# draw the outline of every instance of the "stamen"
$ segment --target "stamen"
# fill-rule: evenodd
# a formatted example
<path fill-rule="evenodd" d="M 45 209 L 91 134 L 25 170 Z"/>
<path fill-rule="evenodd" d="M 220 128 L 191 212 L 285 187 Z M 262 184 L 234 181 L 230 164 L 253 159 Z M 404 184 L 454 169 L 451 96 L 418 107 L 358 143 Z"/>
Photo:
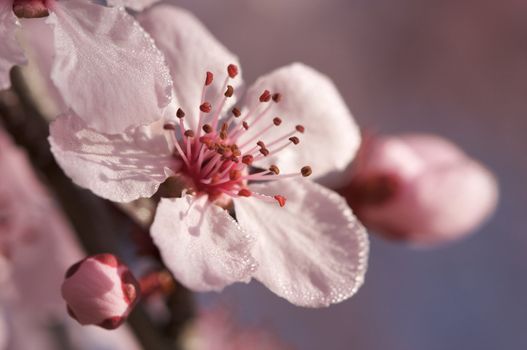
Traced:
<path fill-rule="evenodd" d="M 233 64 L 229 64 L 227 68 L 227 71 L 230 78 L 235 78 L 238 74 L 238 68 L 237 66 Z"/>
<path fill-rule="evenodd" d="M 208 134 L 212 132 L 213 130 L 212 126 L 208 124 L 204 124 L 202 128 L 204 132 Z"/>
<path fill-rule="evenodd" d="M 184 136 L 191 138 L 193 138 L 195 135 L 193 130 L 188 129 L 188 131 L 187 129 L 184 133 Z"/>
<path fill-rule="evenodd" d="M 234 89 L 233 86 L 229 85 L 228 84 L 227 89 L 224 95 L 226 96 L 224 97 L 232 97 L 234 93 Z"/>
<path fill-rule="evenodd" d="M 270 153 L 270 151 L 266 148 L 262 148 L 258 151 L 265 157 L 268 156 Z"/>
<path fill-rule="evenodd" d="M 181 119 L 185 117 L 185 112 L 180 108 L 179 107 L 176 113 L 177 118 Z"/>
<path fill-rule="evenodd" d="M 245 130 L 248 130 L 249 128 L 249 126 L 247 122 L 245 121 L 243 121 L 242 125 Z"/>
<path fill-rule="evenodd" d="M 279 195 L 275 195 L 273 198 L 279 203 L 280 207 L 284 207 L 286 203 L 286 199 L 287 200 L 284 196 Z"/>
<path fill-rule="evenodd" d="M 292 143 L 296 145 L 299 144 L 300 141 L 298 137 L 294 136 L 292 137 L 289 138 L 289 139 Z"/>
<path fill-rule="evenodd" d="M 269 90 L 264 90 L 264 91 L 259 98 L 259 101 L 262 102 L 269 102 L 271 99 L 271 92 L 270 94 Z"/>
<path fill-rule="evenodd" d="M 272 95 L 272 98 L 275 103 L 277 103 L 281 101 L 282 99 L 282 95 L 280 93 L 276 93 Z"/>
<path fill-rule="evenodd" d="M 212 109 L 212 107 L 210 103 L 209 102 L 205 102 L 200 105 L 200 110 L 205 113 L 210 113 L 210 112 Z"/>
<path fill-rule="evenodd" d="M 254 157 L 252 155 L 248 154 L 242 157 L 242 163 L 243 163 L 250 166 L 250 164 L 251 166 L 254 160 Z"/>
<path fill-rule="evenodd" d="M 304 126 L 300 125 L 296 125 L 295 129 L 299 132 L 302 133 L 304 133 L 305 130 Z"/>
<path fill-rule="evenodd" d="M 282 122 L 282 121 L 279 117 L 275 117 L 273 120 L 273 124 L 276 126 L 279 126 Z"/>
<path fill-rule="evenodd" d="M 249 189 L 245 188 L 242 188 L 242 189 L 238 191 L 238 195 L 241 196 L 245 197 L 249 197 L 253 194 L 252 193 Z"/>
<path fill-rule="evenodd" d="M 208 86 L 212 84 L 213 80 L 213 73 L 208 71 L 206 73 L 205 86 Z"/>
<path fill-rule="evenodd" d="M 241 116 L 241 112 L 238 108 L 234 107 L 232 110 L 232 114 L 237 118 Z"/>
<path fill-rule="evenodd" d="M 276 165 L 271 165 L 269 168 L 270 171 L 277 175 L 281 174 L 280 173 L 280 170 L 279 169 Z"/>
<path fill-rule="evenodd" d="M 311 175 L 312 174 L 312 170 L 310 166 L 305 166 L 301 168 L 301 173 L 303 177 L 307 177 Z"/>
<path fill-rule="evenodd" d="M 170 123 L 167 123 L 163 125 L 163 129 L 166 130 L 176 130 L 176 126 L 174 124 Z"/>

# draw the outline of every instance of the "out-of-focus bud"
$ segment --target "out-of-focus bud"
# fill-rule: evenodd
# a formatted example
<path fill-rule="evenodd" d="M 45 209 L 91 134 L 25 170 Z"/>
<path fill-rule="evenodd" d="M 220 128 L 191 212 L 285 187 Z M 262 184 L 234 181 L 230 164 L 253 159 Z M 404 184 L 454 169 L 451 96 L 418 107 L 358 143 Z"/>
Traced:
<path fill-rule="evenodd" d="M 67 304 L 69 314 L 82 325 L 96 325 L 108 329 L 114 329 L 120 326 L 138 301 L 140 293 L 139 284 L 127 267 L 116 256 L 109 254 L 101 254 L 90 256 L 71 266 L 66 273 L 66 277 L 62 287 L 62 295 Z"/>
<path fill-rule="evenodd" d="M 492 174 L 480 164 L 466 155 L 452 143 L 438 136 L 414 134 L 397 137 L 377 137 L 365 142 L 357 158 L 356 169 L 349 186 L 340 190 L 361 221 L 369 228 L 390 239 L 405 240 L 418 245 L 431 245 L 446 242 L 463 237 L 477 228 L 495 210 L 498 194 L 497 184 Z"/>

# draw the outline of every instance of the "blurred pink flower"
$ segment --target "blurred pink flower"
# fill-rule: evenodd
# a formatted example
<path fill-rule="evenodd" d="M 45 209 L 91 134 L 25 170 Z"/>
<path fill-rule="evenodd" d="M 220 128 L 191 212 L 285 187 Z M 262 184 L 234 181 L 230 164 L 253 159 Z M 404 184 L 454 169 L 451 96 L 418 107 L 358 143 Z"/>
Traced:
<path fill-rule="evenodd" d="M 62 326 L 77 349 L 91 349 L 98 348 L 135 350 L 139 348 L 129 330 L 124 328 L 102 338 L 99 329 L 82 329 L 68 318 L 60 292 L 60 285 L 63 280 L 65 270 L 83 255 L 75 240 L 74 235 L 53 200 L 37 179 L 24 153 L 16 147 L 0 127 L 0 217 L 0 316 L 4 330 L 4 343 L 8 344 L 7 349 L 57 349 L 58 345 L 53 336 L 52 327 Z"/>
<path fill-rule="evenodd" d="M 419 134 L 410 134 L 401 136 L 374 137 L 365 143 L 356 160 L 356 171 L 350 185 L 342 191 L 359 218 L 368 227 L 389 238 L 408 241 L 420 245 L 429 245 L 446 242 L 463 237 L 476 229 L 495 209 L 498 191 L 496 181 L 492 174 L 480 164 L 469 157 L 453 144 L 446 140 L 436 136 Z"/>
<path fill-rule="evenodd" d="M 243 327 L 238 324 L 228 309 L 224 307 L 216 306 L 206 310 L 201 310 L 197 317 L 191 324 L 183 336 L 183 344 L 185 349 L 192 350 L 243 350 L 247 349 L 256 350 L 284 350 L 292 348 L 282 342 L 277 336 L 266 329 L 257 327 Z"/>
<path fill-rule="evenodd" d="M 165 262 L 180 282 L 196 291 L 220 290 L 233 282 L 247 282 L 254 277 L 280 296 L 297 305 L 319 307 L 339 302 L 353 295 L 362 284 L 367 265 L 368 243 L 366 233 L 341 196 L 316 183 L 300 178 L 310 175 L 327 184 L 337 184 L 347 179 L 342 172 L 355 155 L 361 137 L 351 115 L 334 85 L 328 78 L 303 64 L 294 64 L 277 70 L 259 79 L 247 91 L 239 106 L 232 108 L 241 94 L 242 81 L 237 59 L 211 35 L 195 17 L 185 11 L 169 6 L 157 6 L 141 15 L 138 20 L 152 36 L 165 55 L 173 76 L 177 104 L 171 105 L 164 118 L 151 125 L 128 129 L 126 133 L 111 136 L 90 129 L 74 115 L 60 117 L 52 124 L 50 142 L 57 161 L 74 182 L 105 198 L 124 202 L 153 195 L 164 180 L 174 175 L 185 187 L 181 198 L 163 198 L 159 204 L 151 232 Z"/>
<path fill-rule="evenodd" d="M 62 295 L 66 302 L 70 315 L 82 325 L 97 325 L 107 329 L 115 329 L 123 323 L 139 299 L 140 290 L 139 284 L 125 264 L 111 254 L 99 254 L 84 259 L 71 266 L 66 273 L 66 277 L 61 289 Z"/>
<path fill-rule="evenodd" d="M 44 50 L 53 56 L 50 77 L 67 106 L 71 108 L 92 127 L 110 132 L 121 132 L 131 124 L 152 121 L 170 101 L 171 97 L 171 79 L 163 57 L 149 36 L 123 8 L 111 8 L 85 0 L 3 0 L 0 5 L 0 89 L 9 88 L 9 71 L 12 66 L 25 62 L 24 54 L 15 37 L 17 31 L 22 30 L 27 42 L 46 41 L 32 46 L 33 50 Z M 153 2 L 146 0 L 121 0 L 113 3 L 130 5 L 137 9 L 141 8 L 140 4 L 147 4 Z M 42 35 L 42 26 L 49 28 L 53 35 Z"/>

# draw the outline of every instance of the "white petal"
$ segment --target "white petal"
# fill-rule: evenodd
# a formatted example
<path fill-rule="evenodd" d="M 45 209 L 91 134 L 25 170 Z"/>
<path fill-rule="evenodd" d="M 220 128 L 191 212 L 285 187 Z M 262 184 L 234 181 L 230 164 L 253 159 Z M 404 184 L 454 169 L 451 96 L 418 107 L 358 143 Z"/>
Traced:
<path fill-rule="evenodd" d="M 259 122 L 258 127 L 253 128 L 240 142 L 272 123 L 271 118 L 278 116 L 282 119 L 282 124 L 260 138 L 267 144 L 294 130 L 296 125 L 303 125 L 306 133 L 297 135 L 300 139 L 300 145 L 291 145 L 277 154 L 266 157 L 259 165 L 267 167 L 274 163 L 285 172 L 298 172 L 303 165 L 310 165 L 313 170 L 313 176 L 320 182 L 326 185 L 335 186 L 345 184 L 347 180 L 343 171 L 347 168 L 357 152 L 360 141 L 360 135 L 359 130 L 351 114 L 341 96 L 331 80 L 314 69 L 302 64 L 297 63 L 276 70 L 267 75 L 260 78 L 249 88 L 242 104 L 250 108 L 258 103 L 259 96 L 266 89 L 273 93 L 278 93 L 282 94 L 282 100 L 272 108 L 266 120 Z M 276 148 L 272 146 L 271 151 Z"/>
<path fill-rule="evenodd" d="M 212 104 L 214 111 L 208 115 L 213 114 L 219 106 L 218 99 L 223 99 L 223 90 L 224 82 L 227 76 L 227 66 L 232 63 L 239 66 L 237 57 L 228 51 L 222 44 L 218 42 L 196 17 L 186 11 L 173 6 L 165 5 L 158 5 L 139 15 L 138 20 L 154 39 L 157 45 L 165 55 L 174 81 L 175 97 L 174 103 L 177 107 L 181 107 L 186 114 L 191 127 L 195 127 L 199 112 L 199 107 L 203 101 L 201 97 L 207 71 L 214 73 L 214 81 L 207 89 L 204 100 Z M 236 88 L 242 84 L 241 73 L 237 76 L 228 83 Z M 233 104 L 234 98 L 230 98 L 223 108 L 223 112 Z"/>
<path fill-rule="evenodd" d="M 15 36 L 18 29 L 17 19 L 12 10 L 12 2 L 8 1 L 2 1 L 0 4 L 0 90 L 5 89 L 10 87 L 9 70 L 15 65 L 25 63 L 25 60 L 23 52 L 18 43 Z"/>
<path fill-rule="evenodd" d="M 366 270 L 369 247 L 367 235 L 363 227 L 357 220 L 343 198 L 331 191 L 313 182 L 302 180 L 289 180 L 251 186 L 251 191 L 272 196 L 278 194 L 285 196 L 287 200 L 285 207 L 259 200 L 252 197 L 235 199 L 236 217 L 242 227 L 255 233 L 258 239 L 253 254 L 260 265 L 254 277 L 266 285 L 270 290 L 294 304 L 307 307 L 321 307 L 340 302 L 352 296 L 362 284 Z"/>
<path fill-rule="evenodd" d="M 129 131 L 125 134 L 117 135 L 108 135 L 86 128 L 85 124 L 80 118 L 73 116 L 61 116 L 50 127 L 50 139 L 51 149 L 57 161 L 68 176 L 78 185 L 89 189 L 99 196 L 118 202 L 128 202 L 141 197 L 149 197 L 155 193 L 158 187 L 167 177 L 168 169 L 176 170 L 178 165 L 172 157 L 168 144 L 163 134 L 154 130 L 150 127 L 140 127 Z"/>
<path fill-rule="evenodd" d="M 160 250 L 163 260 L 179 282 L 191 289 L 197 291 L 218 291 L 230 284 L 237 282 L 248 282 L 256 266 L 255 262 L 250 253 L 251 246 L 253 241 L 252 237 L 239 227 L 235 220 L 223 209 L 208 202 L 207 196 L 197 198 L 187 195 L 182 198 L 174 199 L 162 199 L 158 207 L 151 230 L 151 234 L 155 243 Z"/>
<path fill-rule="evenodd" d="M 55 60 L 52 72 L 52 78 L 67 104 L 91 127 L 106 133 L 118 133 L 131 126 L 146 125 L 162 117 L 163 108 L 169 103 L 172 85 L 168 68 L 164 63 L 164 57 L 155 46 L 152 40 L 136 21 L 121 8 L 109 8 L 86 1 L 70 0 L 54 3 L 48 22 L 54 26 L 55 42 Z"/>

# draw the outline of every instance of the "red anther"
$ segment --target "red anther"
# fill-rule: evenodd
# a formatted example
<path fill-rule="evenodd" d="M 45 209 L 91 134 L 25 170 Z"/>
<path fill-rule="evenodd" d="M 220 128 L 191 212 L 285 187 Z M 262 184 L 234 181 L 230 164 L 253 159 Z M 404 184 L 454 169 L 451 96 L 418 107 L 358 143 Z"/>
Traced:
<path fill-rule="evenodd" d="M 282 122 L 282 121 L 279 117 L 275 117 L 273 120 L 273 124 L 276 126 L 279 126 Z"/>
<path fill-rule="evenodd" d="M 176 128 L 176 126 L 175 125 L 170 123 L 167 123 L 163 125 L 163 129 L 166 130 L 175 130 Z"/>
<path fill-rule="evenodd" d="M 212 132 L 213 130 L 212 126 L 208 124 L 204 124 L 202 128 L 205 133 L 207 133 L 207 134 Z M 201 142 L 201 137 L 200 140 Z"/>
<path fill-rule="evenodd" d="M 226 96 L 224 97 L 232 97 L 234 93 L 234 89 L 233 86 L 229 85 L 228 84 L 227 89 L 224 95 Z"/>
<path fill-rule="evenodd" d="M 177 118 L 182 119 L 180 118 L 184 118 L 185 114 L 185 112 L 180 108 L 179 107 L 176 113 Z"/>
<path fill-rule="evenodd" d="M 249 128 L 249 126 L 247 122 L 245 120 L 242 124 L 243 128 L 246 130 L 250 129 Z"/>
<path fill-rule="evenodd" d="M 190 130 L 186 130 L 184 133 L 184 136 L 192 138 L 193 136 L 194 138 L 194 133 L 193 131 L 189 129 Z"/>
<path fill-rule="evenodd" d="M 312 170 L 310 166 L 305 166 L 301 168 L 301 173 L 303 177 L 307 177 L 311 175 L 312 174 Z"/>
<path fill-rule="evenodd" d="M 229 172 L 229 176 L 230 180 L 235 181 L 241 178 L 242 174 L 241 171 L 233 169 Z"/>
<path fill-rule="evenodd" d="M 213 81 L 213 73 L 208 71 L 206 73 L 205 86 L 209 86 Z"/>
<path fill-rule="evenodd" d="M 269 102 L 271 99 L 271 94 L 268 90 L 264 90 L 264 91 L 259 98 L 259 101 L 262 102 Z"/>
<path fill-rule="evenodd" d="M 280 171 L 279 168 L 275 165 L 271 165 L 269 168 L 270 171 L 277 175 L 281 172 Z"/>
<path fill-rule="evenodd" d="M 230 148 L 233 155 L 233 156 L 237 157 L 241 156 L 241 152 L 238 147 L 235 144 L 230 147 L 232 148 Z"/>
<path fill-rule="evenodd" d="M 238 68 L 237 66 L 233 64 L 229 64 L 227 68 L 227 71 L 230 78 L 233 78 L 237 76 L 238 74 Z"/>
<path fill-rule="evenodd" d="M 266 148 L 262 148 L 259 150 L 262 155 L 267 156 L 269 155 L 270 151 Z"/>
<path fill-rule="evenodd" d="M 275 195 L 274 198 L 279 203 L 280 207 L 284 207 L 286 203 L 287 199 L 283 196 L 279 195 Z"/>
<path fill-rule="evenodd" d="M 296 125 L 295 129 L 299 132 L 302 133 L 304 133 L 305 130 L 304 126 L 300 125 Z"/>
<path fill-rule="evenodd" d="M 232 110 L 232 114 L 237 118 L 241 116 L 241 112 L 238 108 L 234 107 Z"/>
<path fill-rule="evenodd" d="M 281 101 L 282 99 L 282 95 L 280 93 L 276 93 L 272 95 L 272 98 L 275 103 L 277 103 Z"/>
<path fill-rule="evenodd" d="M 254 161 L 254 157 L 251 155 L 244 155 L 242 158 L 242 163 L 246 164 L 247 165 L 252 165 L 253 161 Z"/>
<path fill-rule="evenodd" d="M 200 110 L 205 113 L 209 113 L 211 111 L 212 107 L 210 103 L 209 102 L 205 102 L 200 105 Z"/>
<path fill-rule="evenodd" d="M 266 148 L 266 146 L 264 142 L 260 140 L 256 143 L 259 147 L 264 148 Z"/>
<path fill-rule="evenodd" d="M 231 156 L 230 160 L 235 163 L 239 163 L 239 159 L 238 157 L 233 155 L 234 156 Z"/>
<path fill-rule="evenodd" d="M 293 144 L 297 145 L 300 141 L 298 137 L 294 136 L 292 137 L 289 138 L 289 139 Z"/>
<path fill-rule="evenodd" d="M 245 197 L 249 197 L 253 194 L 252 193 L 249 189 L 245 188 L 244 188 L 240 190 L 239 189 L 238 195 L 241 196 Z"/>

